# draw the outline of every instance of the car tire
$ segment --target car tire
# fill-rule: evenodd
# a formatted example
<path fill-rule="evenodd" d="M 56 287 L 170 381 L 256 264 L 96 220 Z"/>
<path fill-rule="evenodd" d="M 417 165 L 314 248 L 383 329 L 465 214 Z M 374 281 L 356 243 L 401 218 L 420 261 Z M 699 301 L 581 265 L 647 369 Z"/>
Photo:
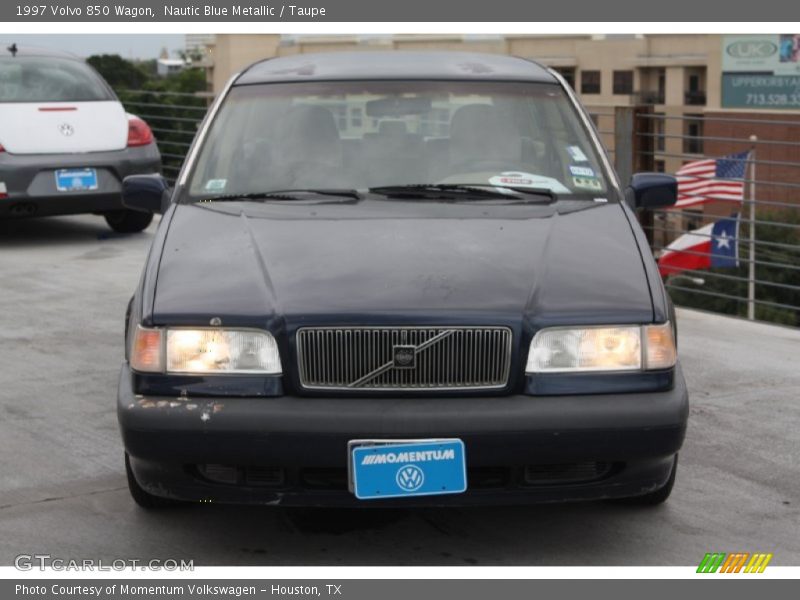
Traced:
<path fill-rule="evenodd" d="M 152 222 L 153 216 L 153 212 L 147 212 L 123 209 L 114 211 L 106 212 L 104 215 L 106 221 L 113 230 L 119 233 L 135 233 L 143 231 Z"/>
<path fill-rule="evenodd" d="M 656 506 L 665 502 L 671 494 L 676 478 L 678 460 L 678 456 L 676 455 L 673 463 L 672 470 L 668 479 L 664 486 L 652 492 L 639 496 L 617 499 L 612 502 L 624 505 L 633 506 Z"/>
<path fill-rule="evenodd" d="M 185 502 L 153 495 L 143 489 L 136 480 L 131 468 L 129 455 L 125 452 L 125 464 L 128 486 L 130 494 L 134 501 L 141 507 L 149 510 L 166 508 L 180 506 L 186 504 Z"/>

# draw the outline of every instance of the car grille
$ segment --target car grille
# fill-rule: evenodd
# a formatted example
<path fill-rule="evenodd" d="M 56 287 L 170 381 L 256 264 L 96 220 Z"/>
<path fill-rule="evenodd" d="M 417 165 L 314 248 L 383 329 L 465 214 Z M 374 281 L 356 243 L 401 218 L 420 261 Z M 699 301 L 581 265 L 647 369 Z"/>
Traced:
<path fill-rule="evenodd" d="M 351 328 L 302 328 L 297 333 L 298 361 L 301 385 L 306 389 L 415 390 L 482 389 L 505 387 L 509 376 L 512 335 L 510 329 L 501 327 L 355 327 Z"/>

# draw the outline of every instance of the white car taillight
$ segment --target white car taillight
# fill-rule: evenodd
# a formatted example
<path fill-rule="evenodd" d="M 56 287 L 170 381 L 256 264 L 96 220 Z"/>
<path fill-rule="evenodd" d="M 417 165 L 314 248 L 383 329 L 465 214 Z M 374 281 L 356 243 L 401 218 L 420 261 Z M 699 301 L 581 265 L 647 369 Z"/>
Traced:
<path fill-rule="evenodd" d="M 145 121 L 137 117 L 129 116 L 128 121 L 128 130 L 127 147 L 133 147 L 147 145 L 154 141 L 154 137 L 152 131 Z"/>

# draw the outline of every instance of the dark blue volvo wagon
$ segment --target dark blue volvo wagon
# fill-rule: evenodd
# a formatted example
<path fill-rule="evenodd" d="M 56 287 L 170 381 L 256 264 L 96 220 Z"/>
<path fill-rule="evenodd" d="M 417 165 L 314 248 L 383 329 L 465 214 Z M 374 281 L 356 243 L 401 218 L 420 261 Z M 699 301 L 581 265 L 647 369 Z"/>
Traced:
<path fill-rule="evenodd" d="M 345 53 L 297 56 L 259 62 L 234 77 L 208 113 L 173 189 L 159 176 L 131 176 L 124 181 L 124 202 L 129 209 L 164 213 L 126 319 L 126 358 L 119 381 L 118 409 L 131 495 L 146 508 L 191 501 L 314 506 L 461 505 L 613 499 L 656 505 L 670 496 L 687 421 L 687 392 L 676 353 L 675 317 L 635 211 L 675 203 L 676 181 L 662 174 L 637 174 L 624 188 L 611 166 L 591 122 L 571 90 L 555 72 L 525 59 L 461 53 Z"/>

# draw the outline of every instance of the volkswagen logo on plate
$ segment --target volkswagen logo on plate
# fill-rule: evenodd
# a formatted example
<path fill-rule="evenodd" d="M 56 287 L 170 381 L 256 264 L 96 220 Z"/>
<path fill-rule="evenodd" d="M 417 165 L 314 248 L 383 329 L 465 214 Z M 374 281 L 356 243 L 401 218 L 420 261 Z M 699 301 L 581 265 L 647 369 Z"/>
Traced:
<path fill-rule="evenodd" d="M 399 487 L 405 491 L 410 492 L 418 490 L 424 484 L 424 474 L 422 470 L 415 465 L 404 465 L 398 471 L 396 477 L 396 481 Z"/>
<path fill-rule="evenodd" d="M 74 127 L 67 123 L 62 123 L 64 124 L 59 125 L 59 130 L 63 135 L 68 137 L 73 135 L 74 131 Z"/>

